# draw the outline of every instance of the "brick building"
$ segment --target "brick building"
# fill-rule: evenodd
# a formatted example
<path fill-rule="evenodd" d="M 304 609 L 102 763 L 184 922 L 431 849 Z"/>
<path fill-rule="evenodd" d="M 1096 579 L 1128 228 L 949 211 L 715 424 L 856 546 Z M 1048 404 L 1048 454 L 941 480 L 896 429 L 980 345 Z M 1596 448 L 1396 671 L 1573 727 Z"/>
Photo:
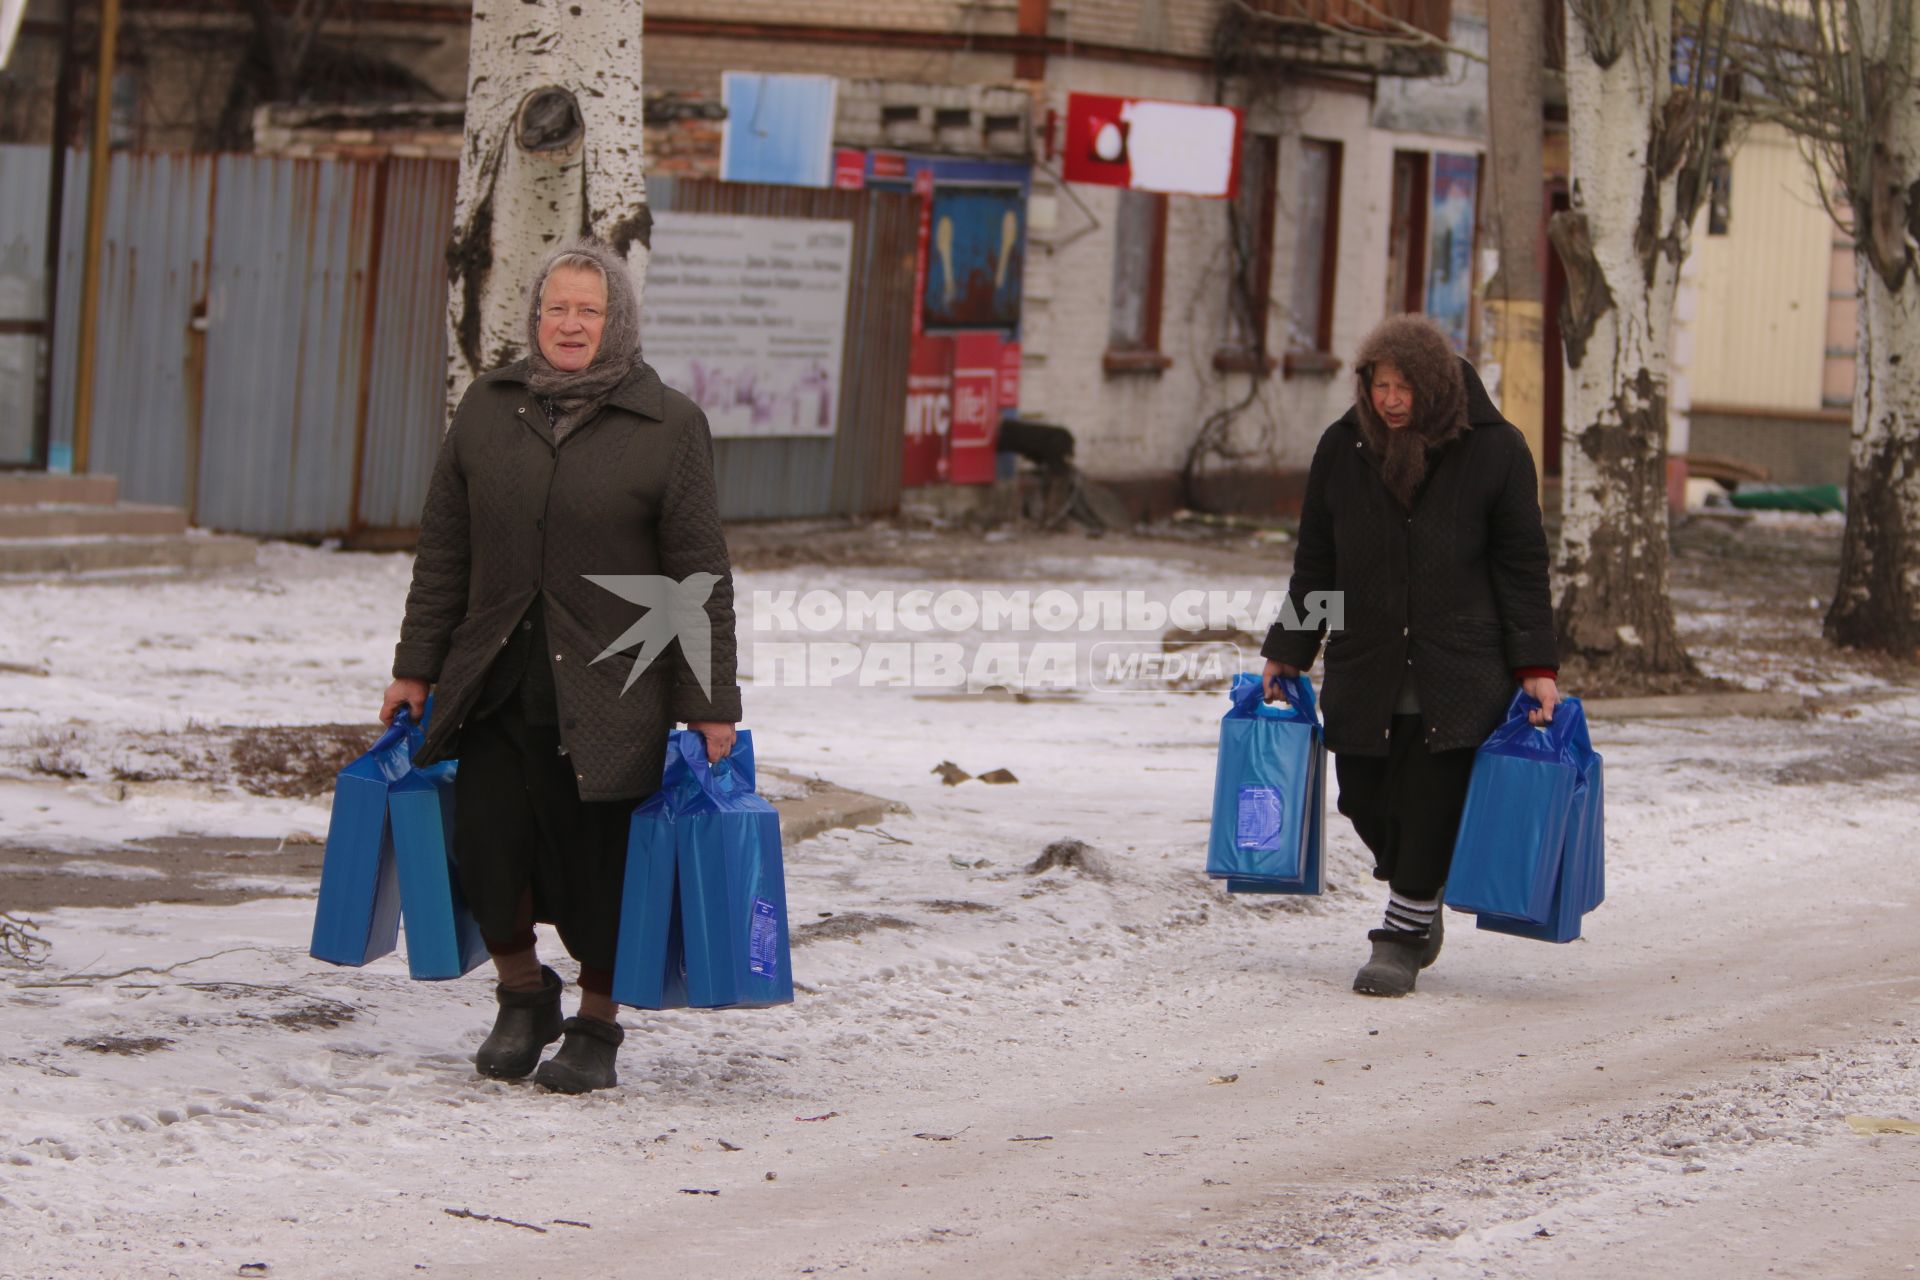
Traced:
<path fill-rule="evenodd" d="M 1452 300 L 1463 351 L 1478 337 L 1472 306 L 1478 168 L 1484 147 L 1485 71 L 1438 43 L 1485 47 L 1485 18 L 1478 4 L 1425 0 L 1354 7 L 1337 0 L 1165 0 L 798 2 L 787 0 L 649 0 L 644 54 L 650 98 L 679 102 L 721 101 L 725 72 L 812 74 L 839 78 L 834 144 L 874 154 L 1010 162 L 1025 169 L 1024 269 L 1017 315 L 1020 413 L 1073 429 L 1081 466 L 1150 511 L 1193 503 L 1256 510 L 1290 509 L 1321 428 L 1344 409 L 1352 390 L 1342 357 L 1386 313 Z M 1061 181 L 1064 118 L 1074 93 L 1235 104 L 1248 113 L 1241 193 L 1235 201 L 1149 194 Z M 718 174 L 720 130 L 714 121 L 655 122 L 648 127 L 651 172 Z"/>
<path fill-rule="evenodd" d="M 1450 316 L 1462 350 L 1474 347 L 1478 174 L 1484 143 L 1484 68 L 1444 46 L 1485 47 L 1480 0 L 658 0 L 647 0 L 643 48 L 649 173 L 712 177 L 720 173 L 728 73 L 831 76 L 837 83 L 831 141 L 865 184 L 906 186 L 925 170 L 941 198 L 969 199 L 1018 243 L 1000 249 L 998 309 L 951 324 L 962 365 L 990 334 L 1017 345 L 1018 400 L 1001 379 L 1006 408 L 1074 430 L 1081 467 L 1154 511 L 1189 504 L 1283 511 L 1294 505 L 1315 440 L 1352 394 L 1344 359 L 1367 329 L 1392 310 L 1427 308 Z M 339 0 L 306 32 L 296 73 L 262 67 L 290 32 L 261 26 L 252 8 L 227 0 L 126 0 L 113 130 L 121 145 L 158 149 L 248 146 L 293 155 L 453 154 L 471 8 L 460 0 Z M 1232 200 L 1160 195 L 1063 181 L 1064 120 L 1075 93 L 1235 105 L 1247 113 L 1240 194 Z M 61 8 L 51 0 L 33 0 L 13 64 L 0 80 L 0 142 L 45 141 Z M 84 6 L 77 45 L 92 44 Z"/>

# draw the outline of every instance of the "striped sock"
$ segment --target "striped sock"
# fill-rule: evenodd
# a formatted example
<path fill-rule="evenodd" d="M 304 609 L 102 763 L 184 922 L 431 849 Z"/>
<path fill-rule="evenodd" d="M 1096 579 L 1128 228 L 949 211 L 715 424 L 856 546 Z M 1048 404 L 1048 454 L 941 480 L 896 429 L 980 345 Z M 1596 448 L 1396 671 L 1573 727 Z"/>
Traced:
<path fill-rule="evenodd" d="M 1441 905 L 1439 898 L 1426 901 L 1413 899 L 1396 892 L 1391 892 L 1385 914 L 1383 928 L 1388 931 L 1403 933 L 1424 938 L 1435 920 Z"/>

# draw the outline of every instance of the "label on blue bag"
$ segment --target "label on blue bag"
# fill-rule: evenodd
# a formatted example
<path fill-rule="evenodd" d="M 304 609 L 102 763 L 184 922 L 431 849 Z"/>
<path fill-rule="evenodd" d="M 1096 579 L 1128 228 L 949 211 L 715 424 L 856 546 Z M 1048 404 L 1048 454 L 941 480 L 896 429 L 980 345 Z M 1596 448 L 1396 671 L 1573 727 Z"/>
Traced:
<path fill-rule="evenodd" d="M 749 967 L 752 974 L 763 977 L 774 977 L 778 964 L 779 923 L 773 903 L 757 897 L 754 901 L 749 940 Z"/>
<path fill-rule="evenodd" d="M 1236 830 L 1236 847 L 1243 850 L 1269 851 L 1279 849 L 1285 809 L 1282 795 L 1278 788 L 1260 785 L 1245 785 L 1239 788 Z"/>

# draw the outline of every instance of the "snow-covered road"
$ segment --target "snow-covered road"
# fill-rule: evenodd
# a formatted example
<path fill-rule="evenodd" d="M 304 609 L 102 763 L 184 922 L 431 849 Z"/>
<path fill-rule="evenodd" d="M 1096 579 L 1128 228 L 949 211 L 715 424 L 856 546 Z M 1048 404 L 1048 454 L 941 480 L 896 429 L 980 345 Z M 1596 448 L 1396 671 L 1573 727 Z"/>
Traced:
<path fill-rule="evenodd" d="M 1235 901 L 1200 874 L 1219 706 L 1213 698 L 1142 692 L 1031 700 L 760 686 L 747 695 L 761 758 L 911 805 L 883 830 L 832 832 L 786 851 L 801 998 L 785 1011 L 628 1014 L 620 1091 L 578 1100 L 476 1078 L 466 1060 L 491 1018 L 488 983 L 411 984 L 397 957 L 354 972 L 306 958 L 310 899 L 50 913 L 50 962 L 0 975 L 0 1277 L 266 1274 L 272 1276 L 1473 1276 L 1705 1274 L 1901 1275 L 1920 1258 L 1920 1137 L 1856 1135 L 1847 1115 L 1920 1117 L 1920 970 L 1914 963 L 1916 797 L 1912 692 L 1818 720 L 1596 723 L 1608 765 L 1609 901 L 1566 948 L 1477 933 L 1458 915 L 1444 956 L 1408 1001 L 1366 1001 L 1347 990 L 1379 902 L 1350 829 L 1332 824 L 1333 891 L 1320 900 Z M 380 685 L 406 562 L 271 548 L 260 581 L 33 587 L 0 626 L 47 674 L 0 673 L 0 746 L 55 741 L 81 763 L 113 760 L 127 734 L 173 724 L 355 720 Z M 178 786 L 20 776 L 0 787 L 8 838 L 73 846 L 178 830 L 283 834 L 313 828 L 315 805 Z M 1091 558 L 1034 572 L 1077 588 L 1247 586 L 1169 559 Z M 1018 784 L 945 786 L 929 770 L 941 760 L 1017 774 Z M 1091 846 L 1090 866 L 1029 873 L 1026 864 L 1063 837 Z M 817 570 L 743 574 L 743 592 L 813 585 Z M 835 586 L 889 583 L 877 569 L 835 576 Z M 1821 770 L 1878 755 L 1894 767 Z"/>

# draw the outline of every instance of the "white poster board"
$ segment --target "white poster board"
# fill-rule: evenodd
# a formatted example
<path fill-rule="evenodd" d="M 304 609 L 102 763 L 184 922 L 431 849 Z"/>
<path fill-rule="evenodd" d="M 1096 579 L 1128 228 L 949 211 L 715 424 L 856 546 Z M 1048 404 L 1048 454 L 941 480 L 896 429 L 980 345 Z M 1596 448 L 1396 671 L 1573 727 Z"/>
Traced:
<path fill-rule="evenodd" d="M 643 304 L 643 355 L 667 385 L 688 395 L 705 413 L 715 437 L 832 436 L 836 430 L 853 236 L 852 222 L 659 211 L 655 216 Z"/>

